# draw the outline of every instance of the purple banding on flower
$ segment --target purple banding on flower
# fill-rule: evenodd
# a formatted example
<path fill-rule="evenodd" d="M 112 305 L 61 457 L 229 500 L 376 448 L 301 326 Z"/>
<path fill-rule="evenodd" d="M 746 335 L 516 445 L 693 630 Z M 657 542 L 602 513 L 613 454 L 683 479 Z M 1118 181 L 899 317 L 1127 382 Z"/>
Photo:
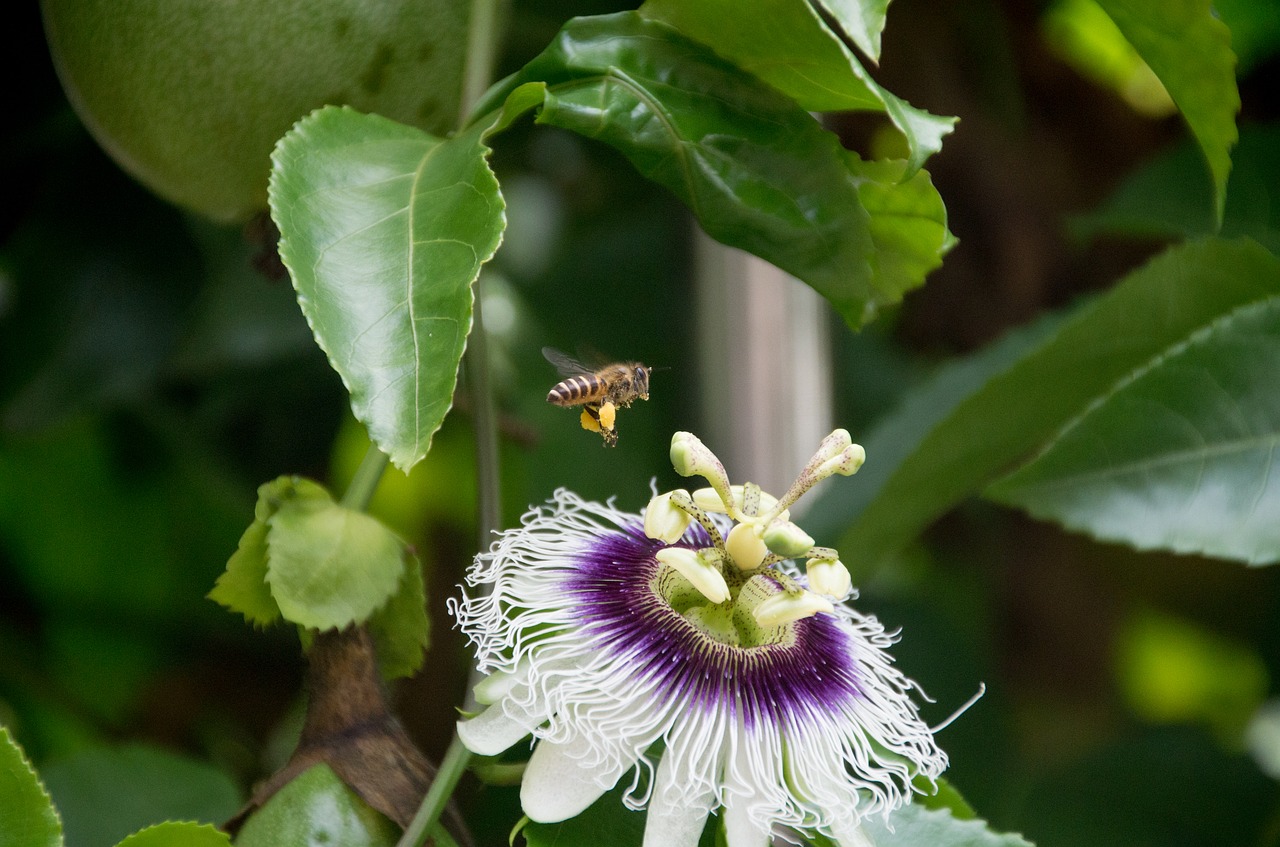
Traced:
<path fill-rule="evenodd" d="M 635 677 L 654 682 L 654 694 L 663 705 L 672 699 L 710 711 L 725 711 L 736 717 L 740 709 L 744 726 L 750 730 L 762 720 L 774 724 L 801 721 L 861 696 L 861 682 L 847 635 L 834 616 L 822 615 L 801 619 L 779 629 L 781 641 L 746 648 L 717 642 L 670 606 L 656 588 L 662 566 L 653 555 L 667 545 L 646 537 L 640 527 L 626 527 L 621 532 L 601 534 L 583 548 L 576 573 L 566 581 L 566 589 L 579 600 L 585 632 L 596 647 L 632 664 Z M 677 546 L 699 547 L 696 535 L 692 542 L 684 540 Z"/>

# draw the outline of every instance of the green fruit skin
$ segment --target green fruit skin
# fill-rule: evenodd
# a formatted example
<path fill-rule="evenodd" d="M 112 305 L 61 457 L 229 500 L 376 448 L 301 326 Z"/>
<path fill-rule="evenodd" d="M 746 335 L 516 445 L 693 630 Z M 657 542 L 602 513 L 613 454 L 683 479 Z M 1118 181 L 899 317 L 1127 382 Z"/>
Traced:
<path fill-rule="evenodd" d="M 394 847 L 402 833 L 394 823 L 368 805 L 345 785 L 326 764 L 318 764 L 305 771 L 286 785 L 247 819 L 234 841 L 236 847 Z"/>
<path fill-rule="evenodd" d="M 460 97 L 470 2 L 459 0 L 41 0 L 46 33 L 57 70 L 70 102 L 96 139 L 123 168 L 161 197 L 221 222 L 240 222 L 265 207 L 271 148 L 296 120 L 322 105 L 348 105 L 442 135 L 454 127 Z"/>

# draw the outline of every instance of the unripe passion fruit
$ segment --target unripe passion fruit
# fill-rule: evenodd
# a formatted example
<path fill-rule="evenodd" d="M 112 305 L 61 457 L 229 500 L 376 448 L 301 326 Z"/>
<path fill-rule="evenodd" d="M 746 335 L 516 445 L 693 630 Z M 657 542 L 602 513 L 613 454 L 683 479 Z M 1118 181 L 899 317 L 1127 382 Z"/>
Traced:
<path fill-rule="evenodd" d="M 339 779 L 328 765 L 318 764 L 305 771 L 282 788 L 246 820 L 235 839 L 236 847 L 282 847 L 330 845 L 345 847 L 393 847 L 401 834 L 397 826 L 366 803 Z"/>
<path fill-rule="evenodd" d="M 97 140 L 123 168 L 162 197 L 222 222 L 239 221 L 265 207 L 270 148 L 295 120 L 323 104 L 348 105 L 442 134 L 452 127 L 457 115 L 470 4 L 461 0 L 59 0 L 41 0 L 46 30 L 55 64 L 70 101 Z"/>

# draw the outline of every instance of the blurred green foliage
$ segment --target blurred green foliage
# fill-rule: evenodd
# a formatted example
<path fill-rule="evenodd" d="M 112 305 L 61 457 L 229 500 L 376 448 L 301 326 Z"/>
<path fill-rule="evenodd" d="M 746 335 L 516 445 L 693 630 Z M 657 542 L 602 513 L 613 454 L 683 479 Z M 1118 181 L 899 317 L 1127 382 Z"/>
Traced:
<path fill-rule="evenodd" d="M 365 450 L 365 433 L 348 418 L 345 392 L 312 340 L 286 281 L 256 271 L 251 241 L 185 218 L 133 185 L 98 151 L 61 98 L 32 9 L 14 10 L 4 59 L 24 74 L 0 157 L 7 191 L 0 208 L 0 714 L 61 800 L 71 833 L 74 764 L 108 743 L 137 738 L 186 752 L 225 773 L 211 820 L 264 771 L 263 744 L 296 700 L 300 663 L 296 639 L 285 627 L 258 633 L 204 598 L 252 517 L 255 487 L 282 474 L 309 474 L 340 493 Z M 892 559 L 861 563 L 856 549 L 842 550 L 862 591 L 859 605 L 904 632 L 897 661 L 937 701 L 924 714 L 939 723 L 985 680 L 987 696 L 939 735 L 953 762 L 949 778 L 985 819 L 1047 847 L 1280 843 L 1276 782 L 1243 753 L 1243 725 L 1280 677 L 1280 571 L 1096 544 L 987 503 L 965 502 Z M 1212 185 L 1177 120 L 1142 117 L 1053 57 L 1037 9 L 1013 2 L 900 0 L 891 7 L 879 80 L 917 104 L 964 120 L 931 170 L 961 242 L 924 289 L 858 335 L 837 331 L 838 420 L 860 438 L 949 357 L 978 350 L 1008 330 L 1111 284 L 1165 242 L 1210 230 Z M 611 150 L 554 129 L 521 125 L 503 137 L 492 159 L 510 208 L 505 242 L 482 282 L 501 413 L 504 522 L 563 487 L 634 510 L 648 499 L 648 479 L 673 486 L 665 449 L 672 430 L 698 430 L 700 390 L 691 366 L 696 336 L 686 212 Z M 424 671 L 399 689 L 400 713 L 429 754 L 443 750 L 466 676 L 465 652 L 442 607 L 476 548 L 470 414 L 463 398 L 436 435 L 431 455 L 407 476 L 390 470 L 371 509 L 414 546 L 426 569 L 434 643 Z M 1244 112 L 1222 234 L 1250 234 L 1275 253 L 1279 69 L 1274 4 L 1234 0 L 1217 4 L 1237 35 Z M 620 449 L 608 450 L 544 396 L 558 377 L 537 351 L 545 344 L 572 351 L 582 344 L 656 366 L 652 399 L 625 412 Z M 515 3 L 503 68 L 511 71 L 542 49 L 567 16 L 614 10 L 620 3 L 542 1 Z M 518 809 L 512 789 L 483 788 L 465 798 L 482 845 L 502 844 Z M 880 124 L 836 122 L 852 146 L 874 143 Z M 835 543 L 847 527 L 832 522 L 818 543 Z"/>

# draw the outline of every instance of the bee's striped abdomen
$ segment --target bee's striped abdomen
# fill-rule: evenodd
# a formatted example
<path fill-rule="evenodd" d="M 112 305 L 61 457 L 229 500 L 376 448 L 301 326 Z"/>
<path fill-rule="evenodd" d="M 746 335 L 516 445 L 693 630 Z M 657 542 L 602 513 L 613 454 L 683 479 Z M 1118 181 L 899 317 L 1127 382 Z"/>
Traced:
<path fill-rule="evenodd" d="M 604 387 L 600 379 L 593 374 L 585 374 L 568 378 L 557 384 L 551 389 L 547 397 L 547 402 L 561 406 L 570 406 L 592 401 L 597 398 L 603 393 Z"/>

